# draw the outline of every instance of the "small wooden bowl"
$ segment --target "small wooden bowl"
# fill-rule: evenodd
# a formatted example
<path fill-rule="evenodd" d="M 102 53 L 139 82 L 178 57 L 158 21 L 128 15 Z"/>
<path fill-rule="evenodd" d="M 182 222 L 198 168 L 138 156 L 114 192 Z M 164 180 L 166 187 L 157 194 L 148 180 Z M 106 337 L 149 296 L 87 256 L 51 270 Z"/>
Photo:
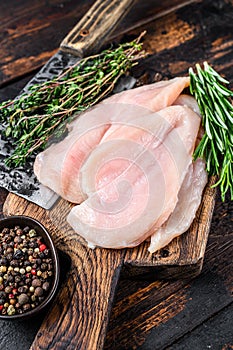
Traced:
<path fill-rule="evenodd" d="M 48 232 L 42 224 L 36 220 L 30 217 L 26 216 L 10 216 L 0 220 L 0 232 L 5 228 L 13 228 L 16 226 L 24 227 L 28 226 L 31 229 L 35 229 L 39 236 L 43 237 L 44 242 L 50 251 L 51 257 L 53 261 L 53 268 L 54 272 L 52 281 L 51 282 L 50 290 L 47 296 L 43 302 L 34 308 L 21 314 L 9 315 L 0 315 L 0 319 L 5 320 L 26 319 L 37 315 L 50 303 L 54 296 L 58 286 L 59 280 L 60 268 L 59 264 L 59 260 L 57 252 L 53 242 Z"/>

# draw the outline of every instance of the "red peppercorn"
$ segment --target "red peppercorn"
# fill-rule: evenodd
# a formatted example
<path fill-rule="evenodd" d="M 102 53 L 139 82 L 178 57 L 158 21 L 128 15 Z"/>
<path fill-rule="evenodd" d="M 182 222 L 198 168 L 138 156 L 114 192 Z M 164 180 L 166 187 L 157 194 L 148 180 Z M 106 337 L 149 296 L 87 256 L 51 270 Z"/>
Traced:
<path fill-rule="evenodd" d="M 9 296 L 10 299 L 13 299 L 14 298 L 14 294 L 10 293 Z"/>
<path fill-rule="evenodd" d="M 3 305 L 0 305 L 0 310 L 1 312 L 4 307 Z"/>
<path fill-rule="evenodd" d="M 31 272 L 32 275 L 36 275 L 37 273 L 35 269 L 32 269 Z"/>
<path fill-rule="evenodd" d="M 47 249 L 46 245 L 44 244 L 40 244 L 39 247 L 39 249 L 41 252 L 45 250 L 46 249 Z"/>
<path fill-rule="evenodd" d="M 12 292 L 14 295 L 17 294 L 17 289 L 15 287 L 12 291 Z"/>

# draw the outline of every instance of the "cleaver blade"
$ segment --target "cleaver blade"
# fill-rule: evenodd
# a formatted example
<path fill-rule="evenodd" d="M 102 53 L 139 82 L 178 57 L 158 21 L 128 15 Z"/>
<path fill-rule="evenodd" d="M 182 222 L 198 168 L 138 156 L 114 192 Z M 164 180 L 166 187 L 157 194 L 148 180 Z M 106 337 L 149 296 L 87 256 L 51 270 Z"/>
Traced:
<path fill-rule="evenodd" d="M 59 74 L 65 69 L 75 64 L 84 57 L 97 53 L 105 43 L 107 38 L 112 32 L 118 23 L 128 12 L 135 0 L 97 0 L 85 15 L 64 39 L 61 44 L 59 49 L 41 69 L 28 83 L 24 88 L 19 95 L 28 91 L 31 86 L 35 84 L 39 84 L 50 80 L 54 77 Z M 4 125 L 0 125 L 0 186 L 46 209 L 50 209 L 59 198 L 59 196 L 51 190 L 40 184 L 37 180 L 33 172 L 33 159 L 27 162 L 25 166 L 12 169 L 6 167 L 4 161 L 6 157 L 10 156 L 13 150 L 12 140 L 4 139 L 3 135 Z"/>

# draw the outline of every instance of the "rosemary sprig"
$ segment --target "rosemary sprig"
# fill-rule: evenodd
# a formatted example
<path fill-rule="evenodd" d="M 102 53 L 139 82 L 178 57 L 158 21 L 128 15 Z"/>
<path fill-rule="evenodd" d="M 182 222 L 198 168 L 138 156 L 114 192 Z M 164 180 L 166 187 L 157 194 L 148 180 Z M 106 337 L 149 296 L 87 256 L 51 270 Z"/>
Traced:
<path fill-rule="evenodd" d="M 55 133 L 57 137 L 63 133 L 65 128 L 66 123 L 74 118 L 74 115 L 94 105 L 108 95 L 113 89 L 116 83 L 121 76 L 127 73 L 132 66 L 136 64 L 138 59 L 145 56 L 145 52 L 142 49 L 141 39 L 143 32 L 137 39 L 131 42 L 119 45 L 117 48 L 105 50 L 99 54 L 83 59 L 52 80 L 39 85 L 35 85 L 31 87 L 28 94 L 24 94 L 13 100 L 6 101 L 0 104 L 0 122 L 5 125 L 5 137 L 9 137 L 14 140 L 15 147 L 11 156 L 6 159 L 6 164 L 10 167 L 16 167 L 25 163 L 29 157 L 44 148 L 50 136 Z"/>
<path fill-rule="evenodd" d="M 230 99 L 233 97 L 233 93 L 225 86 L 230 83 L 222 77 L 205 61 L 203 70 L 199 64 L 196 65 L 196 74 L 191 67 L 189 70 L 190 82 L 190 91 L 197 101 L 202 115 L 202 122 L 205 132 L 201 140 L 194 153 L 194 160 L 200 157 L 206 159 L 206 166 L 208 174 L 213 175 L 218 175 L 219 178 L 217 182 L 214 186 L 219 186 L 220 188 L 222 200 L 224 201 L 226 193 L 229 189 L 232 201 L 233 199 L 233 106 Z"/>

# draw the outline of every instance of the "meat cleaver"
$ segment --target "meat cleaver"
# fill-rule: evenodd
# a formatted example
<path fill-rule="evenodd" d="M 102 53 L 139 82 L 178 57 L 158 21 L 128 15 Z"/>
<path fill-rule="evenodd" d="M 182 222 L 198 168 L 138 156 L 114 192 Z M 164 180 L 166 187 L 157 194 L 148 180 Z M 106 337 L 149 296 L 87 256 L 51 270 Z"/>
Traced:
<path fill-rule="evenodd" d="M 119 21 L 125 16 L 133 4 L 135 0 L 97 0 L 85 15 L 65 38 L 62 42 L 58 51 L 42 68 L 24 88 L 21 93 L 27 92 L 30 86 L 47 81 L 60 73 L 65 69 L 75 64 L 84 57 L 97 52 L 105 42 L 107 38 L 116 26 Z M 25 167 L 20 167 L 10 170 L 5 166 L 4 161 L 11 153 L 13 149 L 9 140 L 6 141 L 2 136 L 0 136 L 0 186 L 46 209 L 51 208 L 58 198 L 57 194 L 40 184 L 35 177 L 33 170 L 33 161 L 29 162 Z M 3 133 L 4 126 L 0 124 L 0 135 Z"/>

